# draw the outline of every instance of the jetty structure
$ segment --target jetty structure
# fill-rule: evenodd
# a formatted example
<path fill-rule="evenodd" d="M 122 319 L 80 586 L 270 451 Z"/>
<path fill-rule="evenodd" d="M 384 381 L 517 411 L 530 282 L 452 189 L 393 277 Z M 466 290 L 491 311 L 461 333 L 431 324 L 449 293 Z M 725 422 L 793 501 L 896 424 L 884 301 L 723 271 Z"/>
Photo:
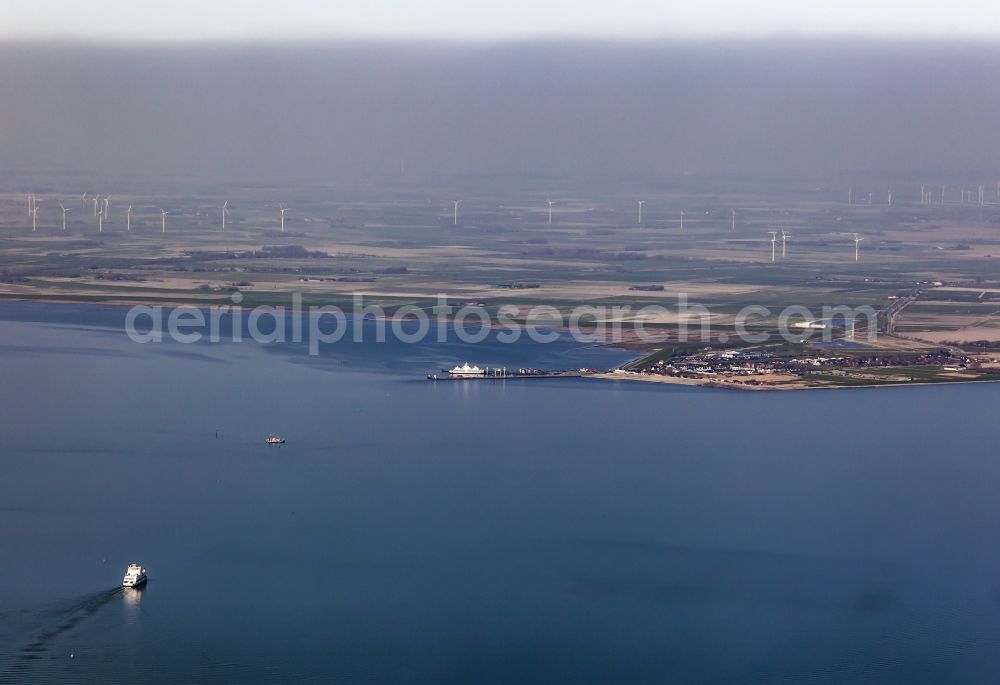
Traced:
<path fill-rule="evenodd" d="M 515 370 L 510 370 L 504 367 L 480 367 L 467 362 L 449 369 L 442 369 L 440 373 L 428 374 L 427 379 L 432 381 L 455 380 L 494 380 L 540 378 L 558 378 L 579 377 L 584 375 L 584 370 L 541 370 L 526 368 L 519 368 Z"/>

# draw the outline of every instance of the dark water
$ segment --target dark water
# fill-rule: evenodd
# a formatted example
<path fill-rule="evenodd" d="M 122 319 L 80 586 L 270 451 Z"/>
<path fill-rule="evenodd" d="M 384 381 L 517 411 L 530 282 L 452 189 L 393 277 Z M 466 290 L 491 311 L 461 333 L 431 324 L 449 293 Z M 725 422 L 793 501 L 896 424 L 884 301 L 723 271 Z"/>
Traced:
<path fill-rule="evenodd" d="M 624 355 L 567 342 L 550 345 L 340 345 L 316 360 L 296 346 L 133 344 L 120 331 L 122 311 L 109 308 L 7 304 L 0 307 L 0 682 L 595 683 L 995 683 L 1000 672 L 1000 465 L 995 447 L 1000 385 L 762 394 L 582 380 L 435 384 L 417 379 L 452 361 L 550 366 L 615 365 Z M 131 560 L 150 567 L 150 583 L 142 594 L 114 590 Z M 289 444 L 270 450 L 261 443 L 268 431 L 286 435 Z"/>

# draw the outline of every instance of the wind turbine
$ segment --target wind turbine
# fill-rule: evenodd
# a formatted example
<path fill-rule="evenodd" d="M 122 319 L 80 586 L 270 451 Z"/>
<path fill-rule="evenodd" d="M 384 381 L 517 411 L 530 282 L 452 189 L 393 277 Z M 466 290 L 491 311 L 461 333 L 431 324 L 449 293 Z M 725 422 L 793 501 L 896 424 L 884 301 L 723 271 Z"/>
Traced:
<path fill-rule="evenodd" d="M 735 231 L 736 221 L 736 212 L 734 208 L 732 211 L 732 216 L 731 231 L 733 232 Z"/>
<path fill-rule="evenodd" d="M 791 237 L 791 234 L 781 229 L 782 258 L 786 257 L 786 242 L 787 238 Z"/>
<path fill-rule="evenodd" d="M 887 198 L 887 202 L 888 206 L 892 206 L 892 189 L 888 190 Z"/>
<path fill-rule="evenodd" d="M 106 196 L 103 201 L 103 209 L 105 217 L 106 219 L 109 215 L 109 197 Z"/>
<path fill-rule="evenodd" d="M 131 232 L 130 231 L 131 217 L 132 206 L 131 203 L 128 207 L 127 212 L 127 231 Z"/>
<path fill-rule="evenodd" d="M 285 213 L 288 209 L 279 204 L 280 212 L 280 229 L 283 234 L 284 231 Z"/>
<path fill-rule="evenodd" d="M 103 208 L 98 214 L 98 221 L 99 233 L 103 233 L 103 225 L 104 213 Z"/>
<path fill-rule="evenodd" d="M 921 204 L 928 204 L 926 190 L 925 191 L 926 184 L 921 184 Z"/>
<path fill-rule="evenodd" d="M 221 209 L 221 220 L 222 230 L 225 230 L 226 222 L 226 217 L 228 210 L 227 211 L 228 203 L 227 199 Z"/>
<path fill-rule="evenodd" d="M 35 233 L 37 226 L 37 211 L 40 201 L 33 197 L 32 200 L 33 207 L 32 210 L 32 229 Z"/>
<path fill-rule="evenodd" d="M 66 215 L 69 210 L 60 201 L 60 207 L 62 211 L 62 230 L 65 231 L 66 229 Z"/>
<path fill-rule="evenodd" d="M 984 187 L 985 186 L 981 185 L 978 187 L 979 199 L 979 203 L 981 206 L 985 204 L 984 199 Z"/>
<path fill-rule="evenodd" d="M 34 210 L 34 196 L 32 192 L 28 192 L 28 214 L 30 218 Z"/>
<path fill-rule="evenodd" d="M 548 224 L 551 225 L 553 216 L 553 206 L 556 202 L 552 200 L 547 200 L 548 204 Z"/>
<path fill-rule="evenodd" d="M 848 192 L 848 202 L 849 204 L 853 204 L 853 186 L 850 186 Z"/>
<path fill-rule="evenodd" d="M 859 244 L 864 238 L 860 237 L 858 233 L 853 233 L 853 238 L 855 246 L 855 261 L 858 262 L 859 260 Z"/>
<path fill-rule="evenodd" d="M 98 210 L 99 198 L 95 196 L 93 199 L 94 210 L 94 216 L 96 217 L 98 213 Z"/>
<path fill-rule="evenodd" d="M 167 212 L 161 208 L 161 233 L 165 233 L 165 218 L 168 214 L 168 212 Z"/>
<path fill-rule="evenodd" d="M 680 211 L 679 226 L 679 230 L 683 232 L 684 226 L 684 211 L 682 210 Z"/>
<path fill-rule="evenodd" d="M 461 201 L 456 199 L 453 203 L 453 225 L 456 226 L 458 225 L 458 208 Z"/>
<path fill-rule="evenodd" d="M 945 185 L 941 185 L 941 205 L 945 205 Z"/>
<path fill-rule="evenodd" d="M 646 201 L 644 200 L 637 200 L 638 206 L 638 216 L 637 225 L 642 225 L 643 218 L 642 213 L 643 215 L 643 207 Z"/>
<path fill-rule="evenodd" d="M 872 203 L 872 194 L 870 191 L 868 194 L 868 203 L 866 203 L 870 206 Z"/>
<path fill-rule="evenodd" d="M 772 263 L 775 261 L 776 251 L 777 230 L 768 232 L 771 237 L 771 242 L 772 252 L 771 259 Z"/>

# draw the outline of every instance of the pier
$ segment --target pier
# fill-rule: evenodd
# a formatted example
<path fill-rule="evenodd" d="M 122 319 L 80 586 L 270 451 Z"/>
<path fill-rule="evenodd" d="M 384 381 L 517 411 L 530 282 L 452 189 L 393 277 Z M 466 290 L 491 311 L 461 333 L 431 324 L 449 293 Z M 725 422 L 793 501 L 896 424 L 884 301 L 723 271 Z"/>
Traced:
<path fill-rule="evenodd" d="M 473 375 L 458 375 L 443 371 L 438 374 L 428 374 L 427 379 L 433 381 L 465 381 L 488 380 L 518 380 L 552 378 L 578 378 L 587 374 L 579 370 L 543 371 L 524 369 L 520 369 L 516 371 L 508 371 L 504 369 L 487 369 L 484 373 Z"/>

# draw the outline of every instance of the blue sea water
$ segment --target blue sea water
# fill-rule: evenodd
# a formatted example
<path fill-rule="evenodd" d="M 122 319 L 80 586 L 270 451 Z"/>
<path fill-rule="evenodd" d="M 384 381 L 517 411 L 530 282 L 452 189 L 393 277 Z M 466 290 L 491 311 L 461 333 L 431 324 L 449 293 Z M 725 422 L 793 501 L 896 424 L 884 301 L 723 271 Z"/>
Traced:
<path fill-rule="evenodd" d="M 580 379 L 431 383 L 423 375 L 457 362 L 549 368 L 612 367 L 630 355 L 564 340 L 550 344 L 339 343 L 310 358 L 302 344 L 135 344 L 122 331 L 124 310 L 111 307 L 0 303 L 0 683 L 276 683 L 994 683 L 1000 673 L 1000 463 L 995 445 L 1000 384 L 762 393 Z M 141 594 L 114 589 L 132 560 L 148 566 L 151 580 Z M 289 440 L 279 449 L 262 444 L 271 431 Z"/>

